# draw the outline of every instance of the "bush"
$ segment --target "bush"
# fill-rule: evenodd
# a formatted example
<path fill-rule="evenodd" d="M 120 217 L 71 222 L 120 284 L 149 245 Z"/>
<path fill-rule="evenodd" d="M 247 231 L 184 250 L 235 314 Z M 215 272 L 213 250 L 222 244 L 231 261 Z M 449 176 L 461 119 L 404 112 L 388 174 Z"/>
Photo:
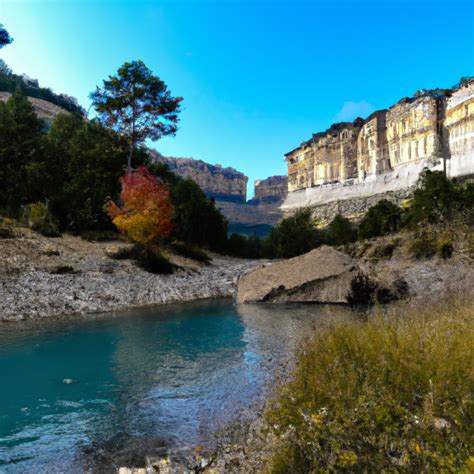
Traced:
<path fill-rule="evenodd" d="M 370 208 L 362 220 L 359 226 L 358 233 L 360 239 L 364 239 L 391 234 L 399 230 L 402 222 L 402 208 L 385 199 L 380 201 L 375 205 Z"/>
<path fill-rule="evenodd" d="M 30 204 L 24 207 L 21 219 L 23 223 L 36 232 L 48 237 L 56 237 L 60 236 L 58 225 L 57 221 L 51 213 L 47 205 L 41 202 L 35 202 L 37 203 Z"/>
<path fill-rule="evenodd" d="M 428 258 L 432 257 L 436 253 L 437 247 L 435 238 L 427 233 L 423 232 L 416 236 L 415 236 L 409 244 L 409 251 L 412 256 L 417 259 Z"/>
<path fill-rule="evenodd" d="M 453 253 L 454 249 L 453 245 L 451 241 L 447 239 L 444 239 L 439 242 L 436 250 L 436 254 L 441 258 L 446 259 L 451 258 L 451 257 Z"/>
<path fill-rule="evenodd" d="M 212 260 L 209 255 L 198 247 L 189 243 L 175 241 L 171 244 L 171 248 L 177 253 L 185 257 L 199 262 L 206 263 L 210 263 Z"/>
<path fill-rule="evenodd" d="M 115 241 L 119 239 L 119 235 L 116 231 L 110 230 L 106 230 L 102 231 L 98 230 L 86 230 L 80 232 L 80 237 L 84 240 L 94 242 L 98 242 Z"/>
<path fill-rule="evenodd" d="M 374 303 L 375 294 L 377 287 L 376 283 L 371 280 L 368 276 L 362 273 L 358 273 L 351 281 L 351 288 L 349 293 L 347 296 L 347 300 L 350 306 L 355 307 L 362 307 L 367 306 Z"/>
<path fill-rule="evenodd" d="M 317 229 L 316 224 L 312 217 L 310 209 L 301 209 L 292 216 L 283 219 L 271 232 L 267 237 L 266 246 L 269 256 L 288 258 L 303 254 L 321 245 L 324 241 L 322 232 Z"/>
<path fill-rule="evenodd" d="M 391 242 L 386 244 L 382 244 L 375 246 L 370 255 L 370 258 L 374 260 L 390 259 L 392 256 L 395 249 L 397 245 L 395 242 Z"/>
<path fill-rule="evenodd" d="M 267 472 L 296 473 L 326 472 L 470 472 L 473 463 L 474 427 L 474 373 L 472 369 L 474 358 L 474 305 L 451 304 L 409 310 L 405 307 L 387 316 L 377 315 L 370 317 L 368 322 L 356 321 L 335 324 L 326 330 L 320 330 L 302 349 L 289 382 L 278 390 L 267 411 L 268 426 L 277 435 L 273 458 Z"/>
<path fill-rule="evenodd" d="M 349 219 L 346 218 L 339 214 L 333 218 L 330 224 L 326 227 L 325 232 L 325 238 L 326 242 L 330 245 L 344 245 L 353 242 L 357 239 L 357 232 L 352 224 Z"/>
<path fill-rule="evenodd" d="M 150 247 L 146 248 L 137 245 L 133 247 L 133 258 L 139 267 L 148 272 L 158 274 L 172 274 L 177 267 L 168 260 L 161 252 L 158 248 Z"/>
<path fill-rule="evenodd" d="M 419 223 L 427 222 L 431 223 L 435 223 L 443 221 L 462 209 L 465 205 L 469 206 L 471 195 L 470 187 L 467 187 L 465 191 L 454 182 L 448 179 L 442 172 L 434 171 L 427 171 L 421 175 L 419 187 L 414 193 L 412 200 L 406 215 L 406 224 L 412 227 Z"/>

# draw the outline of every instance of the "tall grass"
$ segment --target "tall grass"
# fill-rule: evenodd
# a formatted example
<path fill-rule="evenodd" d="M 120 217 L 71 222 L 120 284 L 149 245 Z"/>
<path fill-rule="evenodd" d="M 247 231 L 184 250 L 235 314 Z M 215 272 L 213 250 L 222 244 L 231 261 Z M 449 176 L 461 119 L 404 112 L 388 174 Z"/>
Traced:
<path fill-rule="evenodd" d="M 474 305 L 445 303 L 423 309 L 399 309 L 388 315 L 377 314 L 365 322 L 342 323 L 314 336 L 302 349 L 292 378 L 273 399 L 266 415 L 279 440 L 269 467 L 269 472 L 280 473 L 330 472 L 474 472 Z"/>

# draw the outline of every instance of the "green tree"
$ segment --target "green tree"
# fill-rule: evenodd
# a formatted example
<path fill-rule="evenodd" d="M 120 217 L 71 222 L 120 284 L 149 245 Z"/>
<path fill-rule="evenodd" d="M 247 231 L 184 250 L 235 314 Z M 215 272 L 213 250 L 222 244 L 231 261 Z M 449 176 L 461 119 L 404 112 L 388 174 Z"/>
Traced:
<path fill-rule="evenodd" d="M 7 101 L 6 103 L 0 102 L 0 206 L 5 207 L 11 212 L 15 213 L 28 199 L 29 190 L 27 185 L 26 172 L 28 164 L 39 160 L 42 153 L 42 146 L 44 131 L 44 123 L 37 118 L 33 106 L 18 88 Z"/>
<path fill-rule="evenodd" d="M 402 221 L 402 209 L 398 206 L 387 200 L 383 199 L 369 209 L 359 225 L 358 233 L 360 239 L 370 238 L 389 234 L 395 232 L 400 228 Z"/>
<path fill-rule="evenodd" d="M 0 25 L 0 49 L 7 45 L 11 44 L 13 40 L 6 29 L 5 28 L 1 23 Z"/>
<path fill-rule="evenodd" d="M 128 137 L 130 146 L 127 164 L 130 173 L 135 147 L 148 139 L 155 141 L 166 135 L 173 135 L 177 132 L 178 115 L 182 98 L 172 96 L 165 83 L 158 77 L 152 74 L 151 70 L 140 60 L 125 63 L 120 67 L 116 75 L 112 76 L 105 80 L 102 88 L 98 87 L 90 96 L 101 123 Z"/>
<path fill-rule="evenodd" d="M 301 209 L 292 216 L 283 219 L 271 232 L 268 236 L 265 245 L 269 256 L 288 258 L 303 254 L 322 244 L 323 240 L 322 232 L 317 229 L 313 220 L 309 209 Z"/>
<path fill-rule="evenodd" d="M 346 218 L 339 214 L 337 214 L 330 223 L 325 230 L 326 240 L 329 245 L 343 245 L 355 241 L 357 237 L 357 232 L 352 224 L 349 219 Z"/>
<path fill-rule="evenodd" d="M 172 202 L 175 208 L 175 214 L 174 218 L 175 228 L 173 235 L 176 239 L 210 248 L 212 250 L 222 250 L 225 246 L 227 238 L 227 223 L 225 218 L 217 208 L 213 199 L 208 199 L 198 185 L 192 179 L 177 179 L 171 189 L 171 196 Z"/>
<path fill-rule="evenodd" d="M 406 217 L 407 225 L 412 226 L 422 222 L 436 223 L 445 220 L 450 217 L 453 213 L 458 212 L 462 209 L 464 201 L 468 203 L 469 197 L 464 198 L 462 188 L 457 185 L 446 177 L 443 172 L 435 171 L 427 171 L 421 176 L 419 187 L 415 190 L 411 204 Z M 469 196 L 469 187 L 466 187 L 466 196 Z"/>
<path fill-rule="evenodd" d="M 39 162 L 31 163 L 28 168 L 29 184 L 36 200 L 48 200 L 52 212 L 60 220 L 61 228 L 79 232 L 86 230 L 104 230 L 113 228 L 104 206 L 108 198 L 116 198 L 120 190 L 119 178 L 123 175 L 127 161 L 127 143 L 124 138 L 94 122 L 87 122 L 72 114 L 62 114 L 55 119 L 46 138 L 46 151 Z M 136 155 L 136 163 L 145 164 L 148 156 L 139 149 Z"/>

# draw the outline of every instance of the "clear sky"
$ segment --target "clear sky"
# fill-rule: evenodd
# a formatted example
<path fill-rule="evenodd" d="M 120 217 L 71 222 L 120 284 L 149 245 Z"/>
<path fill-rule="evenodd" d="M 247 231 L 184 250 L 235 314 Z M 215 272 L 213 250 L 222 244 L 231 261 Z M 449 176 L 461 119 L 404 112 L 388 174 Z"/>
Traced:
<path fill-rule="evenodd" d="M 227 0 L 101 0 L 0 0 L 0 20 L 15 39 L 13 44 L 2 49 L 0 55 L 14 71 L 39 79 L 41 85 L 75 96 L 86 109 L 90 105 L 88 94 L 126 60 L 141 59 L 167 83 L 173 94 L 184 97 L 180 126 L 176 137 L 163 139 L 152 146 L 167 155 L 195 158 L 236 168 L 249 176 L 251 189 L 254 179 L 287 172 L 282 156 L 316 132 L 326 129 L 333 121 L 354 119 L 390 105 L 421 88 L 451 87 L 462 75 L 474 75 L 474 0 L 343 0 L 339 1 Z"/>

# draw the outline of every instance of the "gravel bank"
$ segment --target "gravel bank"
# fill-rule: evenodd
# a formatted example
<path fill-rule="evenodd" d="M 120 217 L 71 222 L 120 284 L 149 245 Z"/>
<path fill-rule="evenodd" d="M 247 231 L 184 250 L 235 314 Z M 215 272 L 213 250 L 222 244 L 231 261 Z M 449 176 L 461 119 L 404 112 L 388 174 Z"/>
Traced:
<path fill-rule="evenodd" d="M 174 262 L 184 268 L 171 275 L 155 275 L 139 269 L 131 261 L 113 260 L 108 256 L 124 243 L 90 243 L 71 236 L 54 239 L 47 239 L 24 230 L 16 239 L 1 239 L 0 247 L 0 320 L 9 321 L 112 311 L 127 308 L 208 298 L 216 298 L 234 296 L 237 279 L 241 273 L 255 266 L 257 262 L 214 255 L 211 265 L 201 265 L 180 257 L 173 257 Z M 72 273 L 54 274 L 63 266 L 69 266 Z"/>

